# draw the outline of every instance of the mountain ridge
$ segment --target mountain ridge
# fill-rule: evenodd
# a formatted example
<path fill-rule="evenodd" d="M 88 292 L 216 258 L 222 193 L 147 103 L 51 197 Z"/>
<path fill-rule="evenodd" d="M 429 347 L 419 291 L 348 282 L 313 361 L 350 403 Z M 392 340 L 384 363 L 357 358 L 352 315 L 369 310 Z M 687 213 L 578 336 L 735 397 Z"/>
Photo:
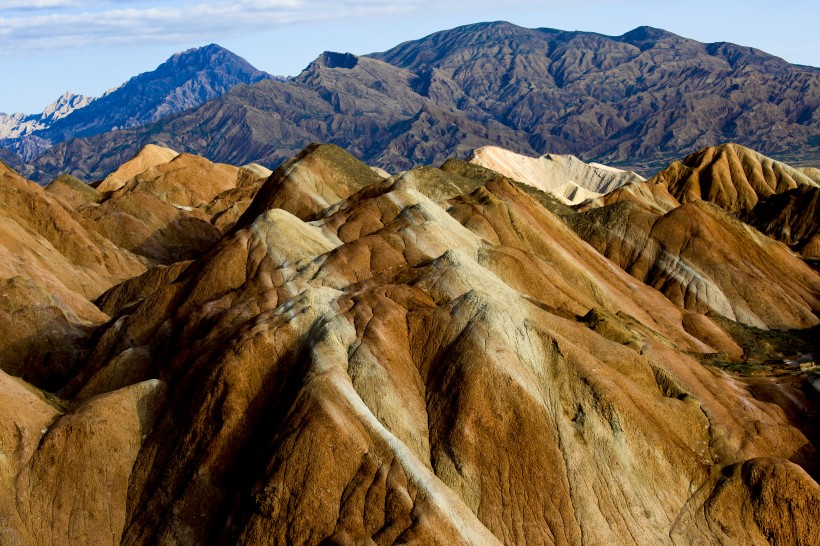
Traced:
<path fill-rule="evenodd" d="M 820 69 L 804 69 L 755 49 L 722 42 L 705 44 L 652 27 L 640 27 L 617 37 L 588 32 L 522 28 L 502 21 L 457 27 L 403 43 L 383 52 L 362 56 L 326 51 L 287 83 L 270 80 L 235 89 L 195 109 L 143 126 L 59 144 L 32 162 L 30 169 L 41 183 L 64 171 L 87 180 L 101 179 L 144 144 L 154 143 L 226 162 L 256 162 L 271 169 L 315 140 L 340 144 L 362 160 L 393 172 L 417 165 L 441 162 L 452 156 L 465 157 L 474 149 L 491 144 L 534 157 L 551 152 L 646 172 L 700 148 L 722 142 L 738 142 L 779 158 L 786 156 L 794 162 L 815 161 L 820 153 Z M 90 149 L 101 155 L 91 165 Z"/>
<path fill-rule="evenodd" d="M 200 105 L 222 94 L 239 83 L 254 83 L 272 76 L 254 68 L 242 58 L 215 43 L 177 53 L 153 70 L 143 72 L 96 98 L 63 95 L 55 104 L 47 107 L 41 116 L 33 115 L 21 119 L 29 125 L 16 128 L 9 126 L 6 137 L 0 141 L 27 161 L 40 155 L 53 145 L 70 139 L 143 125 Z M 49 115 L 49 109 L 68 98 L 79 105 L 59 116 Z M 35 118 L 39 125 L 32 125 Z"/>
<path fill-rule="evenodd" d="M 144 149 L 96 189 L 65 175 L 43 188 L 0 167 L 0 410 L 0 509 L 4 540 L 13 544 L 395 544 L 685 544 L 814 545 L 820 540 L 818 370 L 807 361 L 817 352 L 820 275 L 784 246 L 696 195 L 683 205 L 665 192 L 672 211 L 649 212 L 634 202 L 618 202 L 581 213 L 496 171 L 457 159 L 385 177 L 333 144 L 311 144 L 270 172 L 258 166 L 232 166 L 154 146 Z M 614 191 L 624 196 L 637 185 L 662 198 L 663 183 L 633 182 Z M 726 187 L 744 185 L 744 169 L 727 169 Z"/>
<path fill-rule="evenodd" d="M 45 107 L 41 113 L 28 115 L 20 113 L 8 114 L 0 113 L 0 140 L 19 138 L 31 133 L 48 127 L 51 123 L 68 115 L 78 109 L 86 106 L 96 99 L 96 97 L 83 96 L 67 91 L 56 100 Z"/>

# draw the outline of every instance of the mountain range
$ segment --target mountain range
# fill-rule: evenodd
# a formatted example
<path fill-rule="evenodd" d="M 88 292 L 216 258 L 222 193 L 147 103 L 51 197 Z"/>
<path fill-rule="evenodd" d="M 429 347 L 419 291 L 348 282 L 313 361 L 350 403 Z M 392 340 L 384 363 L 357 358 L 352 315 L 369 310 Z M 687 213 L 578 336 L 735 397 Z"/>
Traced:
<path fill-rule="evenodd" d="M 272 77 L 254 68 L 246 61 L 218 45 L 213 44 L 178 53 L 154 70 L 136 76 L 98 98 L 87 97 L 66 93 L 40 114 L 27 116 L 20 114 L 8 115 L 0 114 L 0 143 L 18 154 L 24 162 L 36 158 L 56 144 L 70 139 L 140 126 L 195 107 L 221 95 L 240 83 L 253 83 Z"/>
<path fill-rule="evenodd" d="M 311 144 L 271 171 L 257 164 L 235 166 L 149 144 L 94 187 L 66 174 L 41 187 L 0 164 L 0 535 L 3 544 L 289 544 L 635 544 L 814 545 L 820 541 L 819 369 L 820 274 L 781 239 L 784 231 L 802 237 L 818 230 L 811 197 L 819 189 L 814 170 L 794 168 L 736 144 L 709 147 L 673 162 L 650 179 L 567 156 L 528 157 L 497 147 L 389 176 L 332 144 Z M 569 183 L 596 194 L 578 205 L 566 205 Z M 767 234 L 754 227 L 763 217 L 780 228 Z"/>
<path fill-rule="evenodd" d="M 70 114 L 75 110 L 86 106 L 96 99 L 92 97 L 88 97 L 67 92 L 53 103 L 47 106 L 41 114 L 27 115 L 21 113 L 11 114 L 0 114 L 0 139 L 5 141 L 19 139 L 25 136 L 50 127 L 52 123 Z"/>
<path fill-rule="evenodd" d="M 325 52 L 296 77 L 283 82 L 267 78 L 250 67 L 223 71 L 235 75 L 230 84 L 244 82 L 216 98 L 201 89 L 223 92 L 229 85 L 183 83 L 184 77 L 170 78 L 166 73 L 178 71 L 171 59 L 150 78 L 168 86 L 144 103 L 137 101 L 133 113 L 124 89 L 94 102 L 39 132 L 53 146 L 39 155 L 28 152 L 29 165 L 17 169 L 44 184 L 65 171 L 86 181 L 101 179 L 146 144 L 154 143 L 236 165 L 255 161 L 272 169 L 313 141 L 337 143 L 362 160 L 393 172 L 421 164 L 438 163 L 452 156 L 466 157 L 473 149 L 490 145 L 533 156 L 549 153 L 577 155 L 583 159 L 635 168 L 647 175 L 676 158 L 716 143 L 733 141 L 794 163 L 816 161 L 820 148 L 820 68 L 793 65 L 756 49 L 725 43 L 703 44 L 659 29 L 641 27 L 617 37 L 549 29 L 528 29 L 502 22 L 476 24 L 444 31 L 368 56 Z M 225 51 L 210 45 L 206 53 L 180 54 L 204 60 L 187 76 L 197 81 L 209 63 L 237 62 Z M 173 114 L 200 101 L 202 106 Z"/>
<path fill-rule="evenodd" d="M 820 72 L 733 44 L 703 44 L 645 26 L 618 37 L 486 23 L 445 31 L 372 55 L 324 52 L 295 78 L 273 78 L 216 45 L 187 51 L 96 99 L 67 93 L 40 114 L 0 116 L 0 185 L 0 545 L 381 545 L 612 544 L 810 546 L 820 544 L 820 181 L 818 168 Z"/>

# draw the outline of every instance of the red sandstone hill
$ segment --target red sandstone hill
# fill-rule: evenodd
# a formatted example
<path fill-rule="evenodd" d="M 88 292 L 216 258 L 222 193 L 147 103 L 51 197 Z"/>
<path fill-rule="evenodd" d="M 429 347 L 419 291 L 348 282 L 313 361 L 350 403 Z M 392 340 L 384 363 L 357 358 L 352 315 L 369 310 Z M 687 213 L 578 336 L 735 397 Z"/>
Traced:
<path fill-rule="evenodd" d="M 672 191 L 621 189 L 620 197 L 583 213 L 570 210 L 543 192 L 485 168 L 457 161 L 383 177 L 335 146 L 312 145 L 271 173 L 222 165 L 183 155 L 147 166 L 115 188 L 86 188 L 65 177 L 44 190 L 6 170 L 0 182 L 1 325 L 19 337 L 0 336 L 0 535 L 4 544 L 165 544 L 816 544 L 820 539 L 817 372 L 793 370 L 781 361 L 816 351 L 820 277 L 784 245 L 754 230 L 714 204 L 679 197 Z M 20 339 L 53 341 L 24 354 Z M 644 207 L 626 197 L 649 196 Z"/>

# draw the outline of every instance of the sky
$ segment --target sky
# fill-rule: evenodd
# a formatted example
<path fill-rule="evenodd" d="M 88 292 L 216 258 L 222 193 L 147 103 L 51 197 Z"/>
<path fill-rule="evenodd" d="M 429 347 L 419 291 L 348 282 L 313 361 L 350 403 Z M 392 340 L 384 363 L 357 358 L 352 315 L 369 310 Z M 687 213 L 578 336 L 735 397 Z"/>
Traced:
<path fill-rule="evenodd" d="M 704 42 L 726 41 L 761 49 L 795 63 L 820 67 L 820 36 L 815 27 L 820 18 L 820 1 L 704 0 L 546 0 L 462 1 L 350 0 L 344 3 L 312 0 L 184 0 L 175 2 L 103 0 L 0 0 L 0 68 L 4 84 L 0 88 L 0 112 L 38 113 L 66 91 L 96 96 L 137 74 L 154 69 L 176 52 L 214 42 L 245 58 L 257 68 L 278 75 L 296 75 L 324 50 L 363 54 L 385 50 L 404 41 L 420 38 L 437 31 L 477 22 L 503 20 L 531 28 L 543 27 L 588 31 L 616 36 L 645 24 Z"/>

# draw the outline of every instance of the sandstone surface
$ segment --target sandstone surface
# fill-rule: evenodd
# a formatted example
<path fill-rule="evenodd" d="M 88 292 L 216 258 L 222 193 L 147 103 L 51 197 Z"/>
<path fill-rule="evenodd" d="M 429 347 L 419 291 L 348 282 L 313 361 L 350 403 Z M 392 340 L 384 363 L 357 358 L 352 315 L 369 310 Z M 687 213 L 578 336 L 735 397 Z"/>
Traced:
<path fill-rule="evenodd" d="M 0 191 L 14 191 L 14 207 L 1 209 L 3 242 L 24 231 L 30 247 L 42 238 L 85 276 L 70 287 L 98 325 L 83 340 L 70 372 L 50 379 L 45 391 L 0 371 L 0 535 L 4 544 L 476 544 L 816 544 L 819 540 L 818 397 L 805 373 L 742 375 L 715 364 L 720 358 L 741 365 L 758 352 L 790 358 L 810 351 L 820 298 L 820 276 L 781 244 L 755 231 L 715 205 L 696 199 L 665 211 L 672 195 L 637 190 L 647 207 L 623 198 L 577 213 L 534 187 L 460 160 L 383 177 L 338 147 L 313 144 L 260 181 L 181 156 L 95 201 L 55 197 L 8 171 Z M 181 211 L 214 228 L 215 239 L 183 260 L 168 255 L 145 264 L 86 225 L 98 225 L 84 212 L 126 199 Z M 12 278 L 3 296 L 29 307 L 60 292 L 40 275 L 36 284 Z M 85 246 L 29 217 L 43 207 L 87 237 Z M 237 219 L 220 227 L 214 207 L 251 200 Z M 171 177 L 174 161 L 185 161 L 203 177 Z"/>
<path fill-rule="evenodd" d="M 634 173 L 594 163 L 588 164 L 573 156 L 548 154 L 535 158 L 511 152 L 502 148 L 488 146 L 475 150 L 469 161 L 552 194 L 567 204 L 575 204 L 607 194 L 627 184 L 645 181 L 642 177 Z"/>

